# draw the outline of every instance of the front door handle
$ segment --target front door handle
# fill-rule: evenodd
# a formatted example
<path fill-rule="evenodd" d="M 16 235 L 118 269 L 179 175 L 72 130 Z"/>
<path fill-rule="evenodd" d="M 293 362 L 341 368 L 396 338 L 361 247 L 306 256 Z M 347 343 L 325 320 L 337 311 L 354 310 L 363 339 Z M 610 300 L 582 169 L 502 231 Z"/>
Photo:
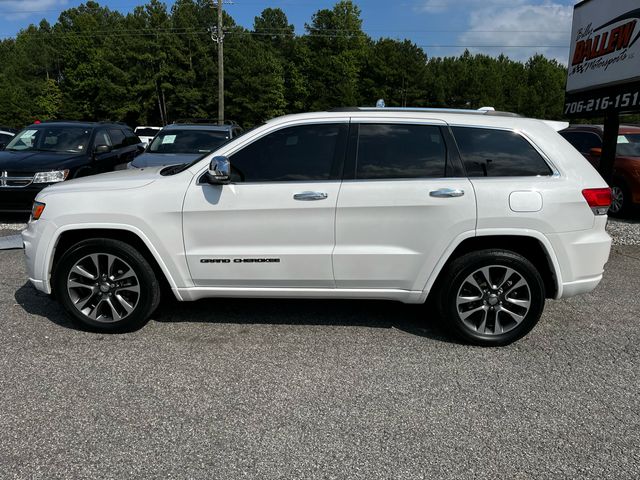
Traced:
<path fill-rule="evenodd" d="M 323 192 L 306 191 L 304 192 L 297 193 L 293 195 L 294 200 L 304 201 L 308 201 L 323 200 L 328 198 L 328 194 Z"/>
<path fill-rule="evenodd" d="M 464 195 L 464 190 L 460 189 L 442 188 L 441 189 L 430 191 L 429 195 L 432 197 L 441 198 L 460 197 Z"/>

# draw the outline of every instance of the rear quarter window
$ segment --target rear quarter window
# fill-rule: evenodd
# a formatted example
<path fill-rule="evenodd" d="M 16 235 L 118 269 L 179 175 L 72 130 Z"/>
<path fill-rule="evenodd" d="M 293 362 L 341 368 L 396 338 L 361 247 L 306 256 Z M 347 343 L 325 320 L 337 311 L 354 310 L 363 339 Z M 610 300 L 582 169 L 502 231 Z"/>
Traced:
<path fill-rule="evenodd" d="M 519 134 L 511 131 L 472 127 L 452 127 L 452 131 L 459 149 L 468 177 L 501 177 L 524 176 L 547 176 L 552 175 L 552 171 L 543 158 L 529 142 Z"/>

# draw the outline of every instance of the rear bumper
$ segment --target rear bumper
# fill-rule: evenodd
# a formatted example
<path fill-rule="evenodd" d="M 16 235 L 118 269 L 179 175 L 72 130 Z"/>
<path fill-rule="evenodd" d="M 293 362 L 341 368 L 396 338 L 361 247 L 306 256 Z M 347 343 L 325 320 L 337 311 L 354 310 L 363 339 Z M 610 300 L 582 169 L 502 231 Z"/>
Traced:
<path fill-rule="evenodd" d="M 584 279 L 572 282 L 563 283 L 562 298 L 567 298 L 590 292 L 594 290 L 598 286 L 603 276 L 599 275 L 592 278 Z"/>
<path fill-rule="evenodd" d="M 593 229 L 587 230 L 547 235 L 556 255 L 560 271 L 559 276 L 560 284 L 556 298 L 565 298 L 589 292 L 596 288 L 602 278 L 605 265 L 609 258 L 611 247 L 611 239 L 605 229 L 607 218 L 606 216 L 595 217 Z"/>

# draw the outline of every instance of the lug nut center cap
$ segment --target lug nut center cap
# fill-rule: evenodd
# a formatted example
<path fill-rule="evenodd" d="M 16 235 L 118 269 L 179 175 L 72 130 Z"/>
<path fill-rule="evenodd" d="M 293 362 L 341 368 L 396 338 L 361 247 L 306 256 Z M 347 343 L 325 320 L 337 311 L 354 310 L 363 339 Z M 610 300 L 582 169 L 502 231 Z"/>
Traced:
<path fill-rule="evenodd" d="M 104 293 L 105 293 L 109 292 L 110 288 L 110 285 L 106 283 L 102 283 L 100 286 L 100 291 Z"/>
<path fill-rule="evenodd" d="M 487 302 L 492 306 L 494 306 L 498 304 L 499 303 L 499 299 L 497 295 L 493 294 L 492 294 L 488 297 Z"/>

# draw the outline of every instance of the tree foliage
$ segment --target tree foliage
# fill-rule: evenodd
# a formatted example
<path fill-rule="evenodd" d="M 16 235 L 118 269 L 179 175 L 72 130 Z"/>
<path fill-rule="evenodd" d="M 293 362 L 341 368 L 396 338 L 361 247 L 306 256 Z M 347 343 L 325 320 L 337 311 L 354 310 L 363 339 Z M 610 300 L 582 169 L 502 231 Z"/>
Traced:
<path fill-rule="evenodd" d="M 342 0 L 331 9 L 319 9 L 305 26 L 305 33 L 298 36 L 281 8 L 266 8 L 255 20 L 251 30 L 238 26 L 225 11 L 225 95 L 226 115 L 247 127 L 284 113 L 373 104 L 382 97 L 388 106 L 493 107 L 535 117 L 561 119 L 566 69 L 555 61 L 536 54 L 525 63 L 466 52 L 457 57 L 428 58 L 424 50 L 408 40 L 372 39 L 363 32 L 359 8 L 351 0 Z M 125 15 L 91 0 L 63 12 L 52 26 L 45 21 L 22 30 L 16 37 L 0 41 L 0 124 L 20 127 L 37 119 L 121 120 L 131 124 L 163 124 L 182 118 L 215 118 L 217 114 L 217 44 L 212 40 L 210 28 L 216 24 L 217 14 L 209 0 L 178 0 L 169 8 L 159 0 L 151 0 Z"/>

